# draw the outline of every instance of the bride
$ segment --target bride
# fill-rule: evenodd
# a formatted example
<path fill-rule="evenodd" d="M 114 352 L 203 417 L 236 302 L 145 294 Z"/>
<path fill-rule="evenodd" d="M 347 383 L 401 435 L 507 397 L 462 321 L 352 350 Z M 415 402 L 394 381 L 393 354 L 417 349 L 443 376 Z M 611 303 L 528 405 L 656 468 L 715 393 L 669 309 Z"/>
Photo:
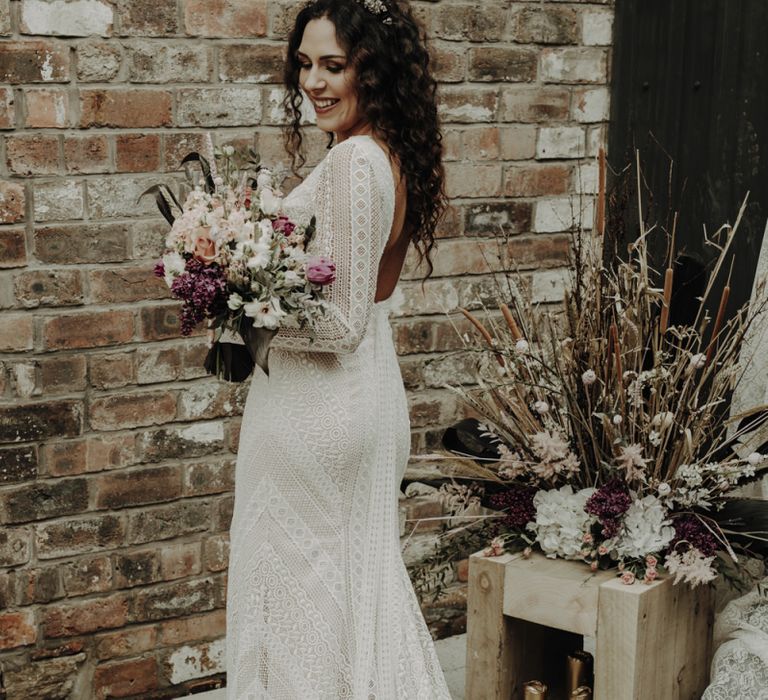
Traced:
<path fill-rule="evenodd" d="M 301 330 L 281 329 L 271 344 L 269 377 L 256 367 L 244 413 L 237 465 L 227 604 L 227 697 L 239 700 L 451 700 L 434 647 L 404 565 L 399 546 L 397 494 L 409 455 L 410 437 L 407 403 L 386 308 L 411 243 L 428 262 L 436 224 L 445 204 L 435 91 L 423 34 L 406 3 L 394 0 L 314 0 L 300 10 L 289 40 L 285 72 L 288 146 L 296 167 L 301 167 L 301 104 L 308 98 L 333 147 L 309 176 L 284 200 L 287 213 L 294 218 L 317 216 L 317 231 L 309 246 L 311 254 L 330 256 L 336 266 L 336 280 L 325 289 L 331 308 L 312 337 Z"/>

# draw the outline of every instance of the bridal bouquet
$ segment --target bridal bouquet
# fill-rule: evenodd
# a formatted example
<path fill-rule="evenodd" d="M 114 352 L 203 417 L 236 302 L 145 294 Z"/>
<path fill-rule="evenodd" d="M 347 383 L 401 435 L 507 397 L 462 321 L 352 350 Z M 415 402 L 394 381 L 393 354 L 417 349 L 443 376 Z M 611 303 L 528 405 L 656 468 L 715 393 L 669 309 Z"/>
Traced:
<path fill-rule="evenodd" d="M 735 497 L 733 489 L 768 472 L 768 406 L 729 416 L 729 400 L 746 364 L 739 351 L 754 321 L 765 312 L 766 298 L 758 298 L 726 321 L 725 312 L 729 294 L 728 252 L 742 216 L 707 240 L 718 254 L 702 288 L 691 295 L 678 279 L 687 260 L 674 257 L 674 241 L 669 241 L 665 273 L 657 276 L 651 265 L 646 228 L 631 246 L 627 258 L 604 265 L 604 184 L 597 209 L 596 235 L 577 230 L 573 236 L 571 275 L 562 309 L 555 311 L 536 306 L 520 274 L 505 273 L 499 287 L 499 310 L 483 316 L 461 310 L 480 340 L 479 346 L 464 335 L 466 350 L 478 355 L 477 387 L 452 387 L 476 415 L 447 430 L 443 442 L 454 462 L 459 455 L 463 478 L 441 487 L 445 495 L 468 489 L 487 510 L 480 517 L 464 516 L 461 527 L 444 528 L 435 550 L 414 575 L 424 591 L 434 584 L 436 573 L 482 546 L 489 557 L 506 551 L 538 549 L 549 557 L 584 561 L 592 570 L 615 568 L 624 582 L 652 581 L 664 572 L 695 587 L 740 568 L 737 551 L 764 555 L 768 550 L 768 502 Z M 714 292 L 717 277 L 727 277 L 721 293 Z M 711 300 L 717 313 L 707 311 Z"/>
<path fill-rule="evenodd" d="M 225 146 L 209 161 L 198 153 L 190 153 L 182 162 L 189 169 L 190 163 L 199 163 L 203 178 L 186 194 L 182 205 L 167 185 L 154 186 L 143 194 L 154 194 L 160 210 L 172 226 L 166 240 L 166 250 L 154 273 L 164 278 L 175 298 L 181 300 L 181 333 L 188 336 L 200 322 L 207 321 L 212 336 L 212 347 L 206 362 L 206 370 L 230 380 L 243 381 L 256 363 L 268 374 L 267 355 L 270 342 L 281 326 L 310 327 L 326 311 L 322 288 L 335 279 L 335 265 L 329 258 L 308 256 L 306 247 L 315 229 L 315 220 L 294 221 L 282 212 L 282 196 L 276 175 L 260 164 L 257 153 L 238 154 L 232 146 Z M 221 341 L 224 330 L 240 334 L 245 347 Z"/>

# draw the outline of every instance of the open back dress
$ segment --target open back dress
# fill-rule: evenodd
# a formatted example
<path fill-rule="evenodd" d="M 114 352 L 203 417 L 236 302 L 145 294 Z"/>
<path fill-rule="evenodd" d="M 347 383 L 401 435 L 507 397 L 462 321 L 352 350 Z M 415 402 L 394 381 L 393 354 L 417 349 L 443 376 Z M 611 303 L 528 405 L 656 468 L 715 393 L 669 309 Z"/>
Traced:
<path fill-rule="evenodd" d="M 268 375 L 255 368 L 243 416 L 236 470 L 234 515 L 231 525 L 227 612 L 227 683 L 229 700 L 450 700 L 448 689 L 400 551 L 397 495 L 410 450 L 410 426 L 405 392 L 393 342 L 387 302 L 374 303 L 379 262 L 394 219 L 395 188 L 387 155 L 370 136 L 354 136 L 335 146 L 307 178 L 284 200 L 285 211 L 293 218 L 317 217 L 317 232 L 308 247 L 309 253 L 330 256 L 336 264 L 336 280 L 325 289 L 331 312 L 320 322 L 313 337 L 301 330 L 281 329 L 271 344 Z"/>

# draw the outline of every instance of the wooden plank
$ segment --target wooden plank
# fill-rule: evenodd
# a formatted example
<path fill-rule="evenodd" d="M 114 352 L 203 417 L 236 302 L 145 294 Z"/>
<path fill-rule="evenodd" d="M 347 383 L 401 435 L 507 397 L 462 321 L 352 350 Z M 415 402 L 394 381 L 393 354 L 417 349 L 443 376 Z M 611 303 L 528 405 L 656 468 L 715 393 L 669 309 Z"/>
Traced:
<path fill-rule="evenodd" d="M 597 628 L 598 589 L 600 584 L 615 577 L 614 572 L 602 572 L 592 573 L 583 563 L 560 560 L 551 560 L 537 553 L 527 559 L 517 558 L 506 566 L 504 590 L 504 613 L 509 616 L 581 635 L 594 636 Z"/>

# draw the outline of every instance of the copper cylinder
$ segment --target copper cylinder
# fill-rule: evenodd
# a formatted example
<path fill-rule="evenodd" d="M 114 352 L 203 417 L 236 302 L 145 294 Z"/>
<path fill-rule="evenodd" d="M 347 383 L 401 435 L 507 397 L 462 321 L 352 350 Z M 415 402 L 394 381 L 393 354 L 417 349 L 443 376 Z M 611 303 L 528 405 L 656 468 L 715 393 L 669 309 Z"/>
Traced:
<path fill-rule="evenodd" d="M 523 687 L 524 693 L 524 700 L 544 700 L 548 697 L 547 686 L 543 683 L 536 680 L 525 683 Z"/>
<path fill-rule="evenodd" d="M 566 679 L 566 689 L 567 697 L 571 697 L 571 693 L 577 689 L 584 686 L 591 686 L 592 682 L 593 656 L 588 652 L 578 650 L 568 654 L 567 660 Z"/>
<path fill-rule="evenodd" d="M 572 691 L 569 696 L 570 700 L 592 700 L 592 689 L 588 686 L 584 685 L 577 688 Z"/>

